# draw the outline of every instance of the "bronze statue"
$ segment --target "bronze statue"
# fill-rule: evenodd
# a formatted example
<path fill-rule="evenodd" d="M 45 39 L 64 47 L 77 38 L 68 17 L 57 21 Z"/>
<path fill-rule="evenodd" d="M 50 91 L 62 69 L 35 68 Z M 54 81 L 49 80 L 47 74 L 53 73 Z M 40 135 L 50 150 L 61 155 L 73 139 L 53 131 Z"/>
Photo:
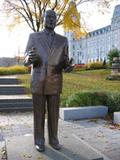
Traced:
<path fill-rule="evenodd" d="M 34 140 L 36 148 L 38 151 L 43 152 L 45 149 L 44 143 L 45 143 L 44 132 L 45 114 L 45 110 L 46 104 L 47 102 L 48 118 L 48 127 L 49 139 L 49 143 L 54 149 L 59 150 L 61 149 L 61 145 L 59 144 L 58 135 L 58 126 L 59 110 L 60 94 L 62 90 L 62 71 L 63 69 L 67 72 L 71 71 L 72 67 L 68 57 L 68 42 L 66 37 L 60 35 L 55 33 L 54 29 L 56 25 L 56 13 L 52 10 L 47 10 L 44 19 L 44 24 L 45 28 L 43 31 L 30 34 L 28 42 L 25 53 L 25 58 L 24 63 L 26 66 L 32 64 L 33 66 L 31 81 L 32 98 L 33 102 L 34 118 Z"/>

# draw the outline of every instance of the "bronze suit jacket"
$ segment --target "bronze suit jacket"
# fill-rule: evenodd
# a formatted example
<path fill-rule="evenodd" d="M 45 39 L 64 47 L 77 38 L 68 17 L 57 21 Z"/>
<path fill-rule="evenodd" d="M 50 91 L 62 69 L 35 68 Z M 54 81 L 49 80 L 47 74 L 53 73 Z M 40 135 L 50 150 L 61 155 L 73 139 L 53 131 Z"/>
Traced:
<path fill-rule="evenodd" d="M 60 94 L 62 90 L 62 71 L 63 67 L 64 69 L 66 68 L 69 61 L 68 56 L 68 42 L 66 37 L 60 35 L 55 33 L 53 43 L 52 41 L 52 46 L 50 47 L 47 42 L 47 37 L 44 31 L 40 31 L 42 32 L 38 32 L 30 34 L 28 42 L 25 53 L 25 62 L 24 60 L 25 65 L 29 65 L 29 62 L 27 56 L 29 52 L 32 48 L 33 46 L 36 50 L 36 52 L 39 56 L 42 62 L 40 65 L 36 66 L 33 65 L 32 75 L 31 80 L 31 89 L 32 93 L 49 95 L 50 94 Z M 56 66 L 60 66 L 61 68 L 62 69 L 58 72 L 56 69 Z"/>

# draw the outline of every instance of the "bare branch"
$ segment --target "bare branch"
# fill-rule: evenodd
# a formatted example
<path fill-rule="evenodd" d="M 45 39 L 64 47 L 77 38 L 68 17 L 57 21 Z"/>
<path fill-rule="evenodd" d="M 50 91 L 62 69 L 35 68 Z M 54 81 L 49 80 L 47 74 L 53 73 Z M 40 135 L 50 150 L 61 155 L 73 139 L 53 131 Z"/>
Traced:
<path fill-rule="evenodd" d="M 56 0 L 54 6 L 52 7 L 52 11 L 53 10 L 57 7 L 58 1 Z"/>
<path fill-rule="evenodd" d="M 64 5 L 60 13 L 59 12 L 59 16 L 57 18 L 57 22 L 58 22 L 62 15 L 65 9 L 67 4 L 64 4 Z"/>
<path fill-rule="evenodd" d="M 20 18 L 24 20 L 33 31 L 38 31 L 43 28 L 44 15 L 47 9 L 50 8 L 56 12 L 58 16 L 57 17 L 57 26 L 63 24 L 63 21 L 65 14 L 69 7 L 69 4 L 70 0 L 67 1 L 63 0 L 56 0 L 54 1 L 54 5 L 51 5 L 51 1 L 49 0 L 5 0 L 4 3 L 4 11 L 2 12 L 6 13 L 5 12 L 9 14 L 9 16 L 11 15 L 14 17 L 19 15 Z M 113 0 L 74 0 L 77 6 L 84 3 L 91 2 L 89 3 L 93 2 L 95 3 L 99 6 L 98 10 L 103 11 L 103 8 L 105 12 L 106 11 L 105 9 L 110 6 L 109 5 L 110 1 L 115 1 Z M 14 25 L 14 22 L 13 23 Z"/>
<path fill-rule="evenodd" d="M 58 26 L 63 24 L 63 23 L 62 19 L 61 21 L 60 21 L 55 25 Z"/>
<path fill-rule="evenodd" d="M 30 20 L 26 18 L 26 17 L 22 12 L 18 11 L 20 13 L 18 14 L 22 14 L 21 15 L 25 20 L 30 28 L 35 32 L 36 31 L 34 27 L 30 25 L 32 24 L 28 21 Z"/>
<path fill-rule="evenodd" d="M 23 0 L 24 4 L 25 2 L 25 4 L 27 8 L 28 14 L 29 12 L 30 20 L 34 29 L 35 31 L 35 28 L 33 18 L 31 11 L 28 4 L 26 0 Z M 21 1 L 23 1 L 21 0 L 19 0 Z"/>

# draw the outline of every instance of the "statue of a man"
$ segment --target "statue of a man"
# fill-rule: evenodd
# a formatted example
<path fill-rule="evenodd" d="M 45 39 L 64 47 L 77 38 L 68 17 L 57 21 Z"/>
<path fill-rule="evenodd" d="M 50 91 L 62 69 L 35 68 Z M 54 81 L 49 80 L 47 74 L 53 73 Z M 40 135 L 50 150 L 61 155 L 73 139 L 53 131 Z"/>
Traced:
<path fill-rule="evenodd" d="M 48 113 L 48 127 L 49 139 L 49 143 L 54 149 L 59 150 L 61 149 L 61 145 L 59 144 L 58 135 L 58 127 L 59 109 L 60 95 L 62 88 L 62 70 L 69 71 L 71 70 L 71 65 L 68 56 L 68 42 L 66 37 L 60 35 L 55 33 L 54 29 L 56 25 L 56 13 L 52 10 L 47 10 L 44 19 L 44 24 L 45 28 L 43 31 L 30 34 L 25 53 L 25 58 L 24 63 L 26 66 L 32 64 L 33 68 L 32 71 L 31 84 L 32 98 L 33 102 L 34 120 L 34 140 L 36 148 L 38 151 L 43 152 L 45 149 L 45 145 L 44 128 L 46 108 L 47 108 Z M 47 103 L 47 107 L 46 106 Z"/>

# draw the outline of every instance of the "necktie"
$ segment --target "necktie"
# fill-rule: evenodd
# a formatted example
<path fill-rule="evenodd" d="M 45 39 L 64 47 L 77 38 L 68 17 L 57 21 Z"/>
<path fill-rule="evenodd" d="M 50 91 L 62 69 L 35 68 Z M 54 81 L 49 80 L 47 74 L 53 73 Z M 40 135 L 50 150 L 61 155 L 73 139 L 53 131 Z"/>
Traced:
<path fill-rule="evenodd" d="M 51 48 L 54 36 L 52 35 L 54 34 L 49 33 L 48 36 L 48 43 L 50 48 Z"/>

